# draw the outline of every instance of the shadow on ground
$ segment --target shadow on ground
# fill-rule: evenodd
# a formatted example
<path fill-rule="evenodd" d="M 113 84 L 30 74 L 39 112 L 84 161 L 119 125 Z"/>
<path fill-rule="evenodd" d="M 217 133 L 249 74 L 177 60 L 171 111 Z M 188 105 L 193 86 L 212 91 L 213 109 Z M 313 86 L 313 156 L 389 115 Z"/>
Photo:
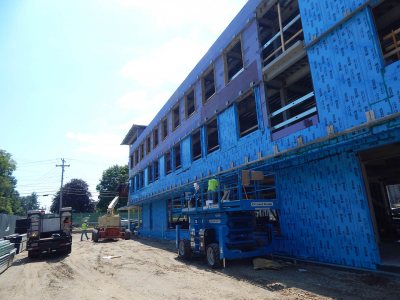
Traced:
<path fill-rule="evenodd" d="M 17 255 L 16 259 L 15 259 L 12 264 L 13 266 L 17 266 L 30 263 L 36 263 L 40 262 L 55 263 L 60 262 L 67 258 L 69 254 L 61 253 L 54 252 L 54 253 L 47 254 L 43 254 L 35 258 L 28 258 L 27 256 L 19 258 Z"/>
<path fill-rule="evenodd" d="M 190 265 L 206 272 L 212 272 L 233 278 L 240 281 L 246 281 L 254 285 L 272 292 L 278 292 L 277 297 L 285 296 L 285 292 L 291 295 L 298 293 L 298 298 L 313 298 L 313 294 L 325 297 L 340 299 L 399 299 L 400 291 L 400 274 L 385 274 L 376 272 L 360 271 L 322 266 L 309 263 L 298 263 L 296 264 L 284 261 L 280 261 L 284 268 L 277 270 L 254 270 L 252 260 L 248 259 L 227 261 L 226 268 L 222 269 L 210 269 L 208 266 L 204 257 L 198 256 L 184 262 Z M 143 237 L 139 237 L 134 240 L 145 245 L 165 250 L 170 252 L 177 253 L 175 246 L 175 241 L 157 240 Z M 182 261 L 177 255 L 177 260 Z"/>

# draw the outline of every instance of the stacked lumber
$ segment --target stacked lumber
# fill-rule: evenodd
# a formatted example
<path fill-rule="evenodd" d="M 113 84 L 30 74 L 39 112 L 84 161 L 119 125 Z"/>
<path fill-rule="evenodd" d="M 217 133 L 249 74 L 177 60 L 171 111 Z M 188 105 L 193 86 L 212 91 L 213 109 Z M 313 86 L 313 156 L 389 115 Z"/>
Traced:
<path fill-rule="evenodd" d="M 27 235 L 26 233 L 24 234 L 14 234 L 7 236 L 4 237 L 4 240 L 8 240 L 15 245 L 16 250 L 16 254 L 18 254 L 21 252 L 25 251 L 27 247 Z"/>
<path fill-rule="evenodd" d="M 0 240 L 0 273 L 4 272 L 7 268 L 11 265 L 15 255 L 16 251 L 14 244 L 7 240 Z"/>

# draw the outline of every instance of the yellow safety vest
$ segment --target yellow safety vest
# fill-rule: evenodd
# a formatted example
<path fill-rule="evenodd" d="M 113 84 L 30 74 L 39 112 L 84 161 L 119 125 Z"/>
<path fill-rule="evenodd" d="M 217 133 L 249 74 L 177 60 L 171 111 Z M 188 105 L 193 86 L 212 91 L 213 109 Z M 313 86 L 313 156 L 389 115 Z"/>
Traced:
<path fill-rule="evenodd" d="M 213 178 L 214 179 L 210 179 L 208 182 L 208 191 L 216 191 L 218 186 L 219 185 L 217 180 Z"/>

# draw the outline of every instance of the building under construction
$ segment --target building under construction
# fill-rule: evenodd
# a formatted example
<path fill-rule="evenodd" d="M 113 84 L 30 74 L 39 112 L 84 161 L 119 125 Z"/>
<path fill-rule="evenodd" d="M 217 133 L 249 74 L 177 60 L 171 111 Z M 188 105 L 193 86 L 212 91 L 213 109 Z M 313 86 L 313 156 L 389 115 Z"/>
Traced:
<path fill-rule="evenodd" d="M 214 205 L 219 207 L 228 201 L 260 199 L 274 205 L 256 211 L 258 218 L 272 225 L 268 254 L 365 269 L 400 268 L 400 1 L 394 0 L 297 0 L 249 0 L 169 99 L 148 126 L 133 125 L 122 143 L 129 146 L 129 169 L 130 185 L 128 206 L 135 208 L 140 220 L 139 235 L 175 240 L 175 225 L 180 225 L 182 235 L 188 235 L 188 216 L 181 212 L 194 205 L 196 211 L 205 208 L 210 200 L 208 182 L 211 177 L 218 181 Z M 199 186 L 199 203 L 190 203 L 194 182 Z"/>

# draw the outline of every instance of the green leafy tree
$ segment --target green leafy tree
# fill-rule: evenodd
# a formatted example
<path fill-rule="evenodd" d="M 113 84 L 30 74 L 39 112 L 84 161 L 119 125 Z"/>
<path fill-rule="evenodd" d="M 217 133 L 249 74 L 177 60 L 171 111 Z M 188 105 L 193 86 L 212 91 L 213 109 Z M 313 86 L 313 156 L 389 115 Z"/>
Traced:
<path fill-rule="evenodd" d="M 20 198 L 21 200 L 21 207 L 23 211 L 23 214 L 25 214 L 30 210 L 35 210 L 40 208 L 39 202 L 38 201 L 38 197 L 36 193 L 34 191 L 31 195 L 22 197 Z"/>
<path fill-rule="evenodd" d="M 94 206 L 91 198 L 92 196 L 88 189 L 88 184 L 84 181 L 80 179 L 73 179 L 68 183 L 63 186 L 62 207 L 72 207 L 73 211 L 78 213 L 93 212 L 94 210 Z M 59 205 L 61 192 L 61 188 L 53 199 L 50 211 L 54 213 L 59 213 Z"/>
<path fill-rule="evenodd" d="M 16 163 L 12 159 L 10 154 L 3 150 L 0 150 L 0 213 L 12 214 L 19 208 L 18 201 L 18 194 L 15 189 L 17 181 L 12 175 L 16 168 Z"/>
<path fill-rule="evenodd" d="M 116 206 L 118 208 L 126 205 L 127 201 L 127 197 L 121 197 L 120 193 L 121 188 L 127 184 L 129 175 L 128 165 L 121 166 L 115 165 L 103 171 L 102 177 L 99 184 L 97 185 L 96 189 L 99 193 L 99 200 L 96 207 L 97 211 L 103 212 L 107 211 L 107 208 L 109 204 L 115 196 L 120 196 L 120 198 Z"/>

